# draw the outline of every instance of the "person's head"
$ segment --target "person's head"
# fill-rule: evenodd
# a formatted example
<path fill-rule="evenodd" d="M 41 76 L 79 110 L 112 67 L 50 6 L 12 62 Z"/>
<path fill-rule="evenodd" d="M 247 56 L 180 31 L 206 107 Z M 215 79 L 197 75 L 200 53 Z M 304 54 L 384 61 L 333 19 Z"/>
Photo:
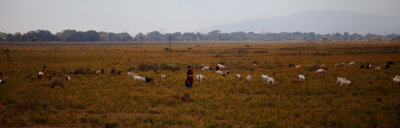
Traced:
<path fill-rule="evenodd" d="M 190 69 L 192 67 L 190 65 L 186 68 Z"/>

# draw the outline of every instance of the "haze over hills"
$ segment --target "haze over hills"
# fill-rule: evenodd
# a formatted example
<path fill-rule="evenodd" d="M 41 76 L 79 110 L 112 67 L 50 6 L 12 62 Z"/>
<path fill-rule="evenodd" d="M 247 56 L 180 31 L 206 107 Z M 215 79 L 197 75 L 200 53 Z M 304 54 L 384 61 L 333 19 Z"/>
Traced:
<path fill-rule="evenodd" d="M 243 21 L 214 26 L 197 30 L 197 32 L 206 33 L 215 30 L 220 30 L 225 33 L 228 32 L 235 32 L 239 31 L 260 33 L 267 32 L 271 33 L 284 32 L 312 32 L 324 34 L 334 33 L 338 32 L 341 33 L 345 32 L 354 33 L 365 34 L 369 33 L 378 34 L 383 34 L 400 33 L 400 15 L 385 16 L 379 15 L 345 11 L 305 11 L 283 16 L 270 18 L 256 19 L 245 20 Z"/>

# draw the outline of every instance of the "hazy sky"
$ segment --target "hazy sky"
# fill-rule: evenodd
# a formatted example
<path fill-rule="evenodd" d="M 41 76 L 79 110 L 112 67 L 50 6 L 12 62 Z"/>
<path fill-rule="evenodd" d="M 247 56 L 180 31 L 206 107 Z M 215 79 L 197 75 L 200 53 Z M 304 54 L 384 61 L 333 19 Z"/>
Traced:
<path fill-rule="evenodd" d="M 259 18 L 266 18 L 286 15 L 300 11 L 313 10 L 339 10 L 359 12 L 382 15 L 400 15 L 400 0 L 0 0 L 0 31 L 9 33 L 20 32 L 24 33 L 31 30 L 42 29 L 49 30 L 54 33 L 67 29 L 74 29 L 82 31 L 91 30 L 113 32 L 127 32 L 134 35 L 140 32 L 146 33 L 164 28 L 165 32 L 192 32 L 198 29 L 207 27 L 250 19 Z"/>

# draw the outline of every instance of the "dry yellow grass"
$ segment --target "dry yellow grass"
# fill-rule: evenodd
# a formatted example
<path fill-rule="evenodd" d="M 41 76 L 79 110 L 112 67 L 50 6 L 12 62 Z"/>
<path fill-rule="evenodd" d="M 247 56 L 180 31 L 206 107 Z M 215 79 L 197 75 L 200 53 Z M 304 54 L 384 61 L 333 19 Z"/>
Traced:
<path fill-rule="evenodd" d="M 290 44 L 254 42 L 250 43 L 225 43 L 194 42 L 174 44 L 172 53 L 163 49 L 169 45 L 161 43 L 122 43 L 118 44 L 108 43 L 45 43 L 43 48 L 31 43 L 4 43 L 0 44 L 2 50 L 9 48 L 11 57 L 9 61 L 3 53 L 0 57 L 0 71 L 5 75 L 9 75 L 9 82 L 0 87 L 0 126 L 40 126 L 111 127 L 115 126 L 124 127 L 400 127 L 400 85 L 393 86 L 391 79 L 394 75 L 399 74 L 400 54 L 400 43 L 365 42 L 341 43 L 294 43 Z M 64 87 L 58 86 L 51 88 L 51 83 L 48 79 L 36 80 L 37 72 L 45 65 L 51 71 L 61 74 L 69 74 L 72 78 Z M 173 72 L 168 70 L 144 71 L 138 71 L 138 63 L 165 63 L 179 65 L 181 70 Z M 196 80 L 192 89 L 185 88 L 184 84 L 186 65 L 193 65 L 195 74 L 201 73 L 207 78 L 200 83 Z M 230 74 L 224 77 L 215 75 L 215 71 L 200 72 L 200 64 L 212 64 L 214 69 L 217 63 L 222 63 L 229 68 Z M 149 76 L 155 78 L 154 83 L 134 82 L 126 73 L 130 67 L 134 67 L 134 71 L 143 76 Z M 89 68 L 93 70 L 105 69 L 105 74 L 70 74 L 77 68 Z M 336 84 L 336 76 L 345 77 L 354 83 L 349 87 L 341 87 Z M 310 68 L 315 64 L 323 64 L 327 65 L 326 73 L 316 75 Z M 359 65 L 366 62 L 382 66 L 382 71 L 377 71 L 370 69 L 359 69 Z M 261 74 L 267 74 L 275 79 L 276 85 L 269 85 L 259 79 Z M 299 74 L 304 74 L 307 78 L 307 82 L 294 84 L 290 82 Z M 249 74 L 253 75 L 253 81 L 249 83 L 235 78 L 236 73 L 241 74 L 243 78 Z M 357 65 L 335 68 L 334 63 L 355 61 Z M 109 70 L 113 67 L 122 71 L 122 75 L 111 75 Z M 383 66 L 390 60 L 395 62 L 394 67 L 384 70 Z M 303 66 L 299 69 L 288 68 L 289 63 Z M 166 80 L 159 79 L 160 72 L 168 75 Z M 254 69 L 248 69 L 254 62 L 258 66 Z"/>

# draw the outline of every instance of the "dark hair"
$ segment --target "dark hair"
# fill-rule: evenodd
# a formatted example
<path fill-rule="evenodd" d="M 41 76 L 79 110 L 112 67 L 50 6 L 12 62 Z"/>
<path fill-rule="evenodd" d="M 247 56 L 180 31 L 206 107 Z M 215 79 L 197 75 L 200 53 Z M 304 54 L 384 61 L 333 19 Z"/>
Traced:
<path fill-rule="evenodd" d="M 191 68 L 190 64 L 187 68 Z"/>

